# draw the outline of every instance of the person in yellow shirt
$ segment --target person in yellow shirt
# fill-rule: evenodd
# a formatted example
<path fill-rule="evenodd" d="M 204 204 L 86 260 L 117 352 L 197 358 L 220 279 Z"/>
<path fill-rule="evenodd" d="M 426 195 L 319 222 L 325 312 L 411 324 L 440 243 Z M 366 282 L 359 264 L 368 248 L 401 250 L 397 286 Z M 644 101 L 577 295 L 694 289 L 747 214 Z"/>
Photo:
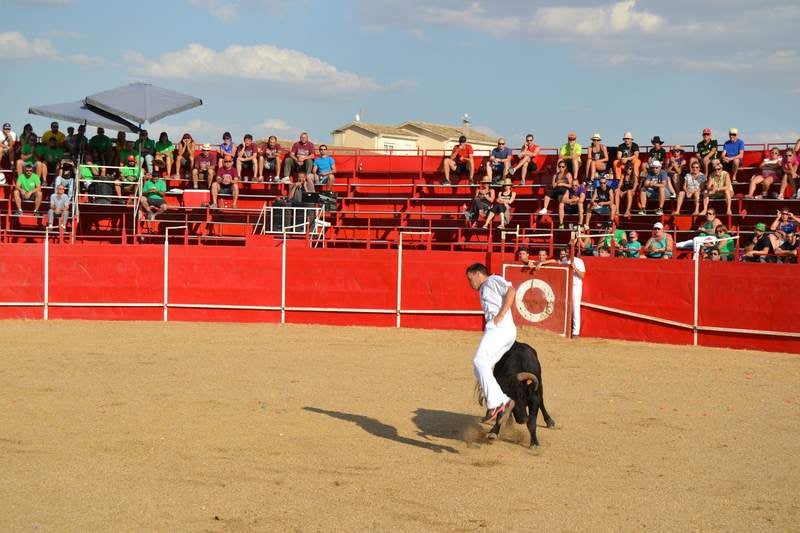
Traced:
<path fill-rule="evenodd" d="M 559 153 L 560 159 L 565 161 L 570 169 L 573 177 L 577 178 L 581 163 L 581 158 L 582 146 L 576 141 L 577 137 L 576 132 L 572 131 L 568 133 L 568 141 L 561 148 Z"/>
<path fill-rule="evenodd" d="M 66 139 L 65 135 L 59 131 L 59 123 L 55 121 L 51 123 L 51 129 L 43 134 L 42 138 L 43 144 L 48 145 L 50 138 L 56 138 L 56 147 L 64 147 Z"/>

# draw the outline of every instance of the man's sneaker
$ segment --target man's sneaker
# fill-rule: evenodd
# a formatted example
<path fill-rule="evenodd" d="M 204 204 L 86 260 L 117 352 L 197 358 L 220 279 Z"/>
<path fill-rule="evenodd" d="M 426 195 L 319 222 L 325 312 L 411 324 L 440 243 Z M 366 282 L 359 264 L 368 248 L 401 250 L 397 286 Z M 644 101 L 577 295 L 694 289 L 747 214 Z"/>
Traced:
<path fill-rule="evenodd" d="M 510 169 L 509 167 L 508 174 L 512 176 L 513 176 L 515 172 L 515 170 L 512 166 Z"/>
<path fill-rule="evenodd" d="M 285 184 L 290 184 L 291 182 L 291 181 L 290 177 L 286 176 L 287 177 L 282 178 L 281 182 Z"/>
<path fill-rule="evenodd" d="M 547 213 L 547 209 L 543 208 L 538 211 L 539 216 L 540 215 L 546 215 Z"/>
<path fill-rule="evenodd" d="M 678 198 L 677 197 L 677 196 L 674 192 L 670 192 L 669 194 L 669 198 L 672 199 Z"/>
<path fill-rule="evenodd" d="M 660 208 L 655 211 L 656 216 L 657 215 L 663 215 L 663 209 Z"/>
<path fill-rule="evenodd" d="M 564 229 L 564 224 L 559 224 L 558 229 Z"/>
<path fill-rule="evenodd" d="M 481 423 L 491 425 L 495 424 L 496 422 L 502 425 L 508 418 L 512 411 L 515 404 L 513 399 L 510 399 L 507 403 L 492 409 L 488 409 L 485 416 L 481 421 Z"/>
<path fill-rule="evenodd" d="M 638 214 L 641 215 L 646 215 L 646 211 L 643 209 L 642 209 L 638 211 Z"/>
<path fill-rule="evenodd" d="M 16 216 L 23 216 L 23 214 L 24 214 L 22 210 L 16 210 L 15 212 Z"/>

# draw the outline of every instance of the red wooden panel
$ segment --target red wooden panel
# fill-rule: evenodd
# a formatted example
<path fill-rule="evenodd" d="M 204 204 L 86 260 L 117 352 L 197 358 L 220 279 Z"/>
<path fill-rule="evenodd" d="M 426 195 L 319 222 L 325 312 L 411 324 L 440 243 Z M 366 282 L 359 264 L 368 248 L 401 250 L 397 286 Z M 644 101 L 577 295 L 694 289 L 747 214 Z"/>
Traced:
<path fill-rule="evenodd" d="M 1 302 L 30 302 L 43 301 L 43 277 L 44 273 L 43 250 L 43 244 L 15 244 L 0 246 L 0 298 Z M 41 316 L 40 309 L 37 316 Z M 26 317 L 32 314 L 26 313 Z M 33 316 L 37 315 L 34 311 Z"/>
<path fill-rule="evenodd" d="M 467 281 L 465 270 L 471 264 L 477 262 L 486 263 L 486 255 L 482 253 L 467 252 L 455 253 L 436 251 L 404 250 L 403 255 L 402 309 L 443 310 L 472 310 L 481 311 L 477 292 L 471 289 Z"/>

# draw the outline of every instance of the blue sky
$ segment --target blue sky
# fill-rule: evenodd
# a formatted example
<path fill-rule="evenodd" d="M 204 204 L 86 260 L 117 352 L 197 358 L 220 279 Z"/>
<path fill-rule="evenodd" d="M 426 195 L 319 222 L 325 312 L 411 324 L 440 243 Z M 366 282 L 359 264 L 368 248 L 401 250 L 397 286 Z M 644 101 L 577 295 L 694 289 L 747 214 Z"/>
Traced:
<path fill-rule="evenodd" d="M 595 130 L 610 144 L 617 144 L 628 129 L 642 145 L 657 133 L 668 143 L 696 143 L 702 127 L 711 127 L 720 138 L 728 127 L 738 127 L 745 142 L 793 141 L 800 137 L 800 51 L 797 30 L 800 26 L 800 4 L 795 0 L 775 0 L 769 3 L 707 0 L 700 5 L 688 0 L 667 2 L 627 0 L 559 3 L 550 1 L 408 0 L 279 1 L 275 0 L 182 0 L 124 3 L 81 0 L 0 0 L 0 66 L 7 75 L 0 87 L 0 120 L 11 122 L 18 133 L 28 121 L 42 134 L 50 120 L 26 114 L 29 106 L 75 100 L 92 93 L 134 81 L 147 81 L 203 98 L 204 106 L 154 123 L 150 131 L 192 132 L 198 140 L 216 141 L 226 129 L 238 140 L 245 133 L 293 138 L 302 130 L 310 131 L 312 140 L 330 142 L 330 130 L 350 121 L 359 110 L 364 121 L 392 124 L 413 120 L 458 124 L 463 113 L 470 113 L 474 127 L 508 137 L 515 147 L 529 131 L 545 146 L 561 145 L 568 130 L 576 130 L 584 145 Z"/>

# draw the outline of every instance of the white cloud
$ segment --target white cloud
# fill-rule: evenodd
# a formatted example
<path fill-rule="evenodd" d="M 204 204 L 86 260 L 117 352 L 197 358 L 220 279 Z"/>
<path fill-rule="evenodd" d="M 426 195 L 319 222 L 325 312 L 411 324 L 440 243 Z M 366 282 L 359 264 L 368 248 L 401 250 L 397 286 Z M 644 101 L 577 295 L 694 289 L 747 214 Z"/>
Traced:
<path fill-rule="evenodd" d="M 237 79 L 260 80 L 292 86 L 306 86 L 321 92 L 347 92 L 380 90 L 381 86 L 373 79 L 340 69 L 322 60 L 295 50 L 266 45 L 256 45 L 252 46 L 232 45 L 220 52 L 192 42 L 186 49 L 162 54 L 158 59 L 148 59 L 138 52 L 125 53 L 124 60 L 129 64 L 129 72 L 135 76 L 149 76 L 163 78 L 192 79 Z"/>
<path fill-rule="evenodd" d="M 614 4 L 598 7 L 548 7 L 538 8 L 535 13 L 533 30 L 541 30 L 555 34 L 562 38 L 578 35 L 583 36 L 618 34 L 625 32 L 638 32 L 649 33 L 658 29 L 664 22 L 663 18 L 650 12 L 636 10 L 636 0 L 626 0 Z"/>
<path fill-rule="evenodd" d="M 148 131 L 150 137 L 157 139 L 161 131 L 166 131 L 173 143 L 179 142 L 183 134 L 187 132 L 190 133 L 195 141 L 201 143 L 207 142 L 211 144 L 220 144 L 223 132 L 230 131 L 233 133 L 233 137 L 238 143 L 241 136 L 237 132 L 241 129 L 235 124 L 221 124 L 199 119 L 194 119 L 187 122 L 179 123 L 174 123 L 161 121 L 152 126 L 152 129 Z"/>
<path fill-rule="evenodd" d="M 410 37 L 416 40 L 423 41 L 430 41 L 430 37 L 421 29 L 417 28 L 413 28 L 408 31 Z"/>
<path fill-rule="evenodd" d="M 43 36 L 44 37 L 52 39 L 81 39 L 87 36 L 83 33 L 75 31 L 63 30 L 49 30 L 44 33 Z"/>
<path fill-rule="evenodd" d="M 58 56 L 58 52 L 53 46 L 48 39 L 44 39 L 38 38 L 29 40 L 19 32 L 0 32 L 0 50 L 3 50 L 2 57 L 7 60 L 15 60 Z"/>
<path fill-rule="evenodd" d="M 279 133 L 282 134 L 289 134 L 300 133 L 299 129 L 289 125 L 284 120 L 275 118 L 270 118 L 255 127 L 255 130 L 261 131 L 263 130 L 267 132 L 266 135 Z"/>
<path fill-rule="evenodd" d="M 206 10 L 213 16 L 223 23 L 228 24 L 234 21 L 237 16 L 237 4 L 232 4 L 226 3 L 221 0 L 187 0 L 187 4 L 192 7 Z"/>
<path fill-rule="evenodd" d="M 98 57 L 81 54 L 62 55 L 52 44 L 48 39 L 40 38 L 28 39 L 19 32 L 0 32 L 0 48 L 3 52 L 0 61 L 14 61 L 32 59 L 43 59 L 55 61 L 65 61 L 84 66 L 102 66 L 107 64 L 106 60 Z"/>
<path fill-rule="evenodd" d="M 748 134 L 745 130 L 741 132 L 744 140 L 748 143 L 774 143 L 779 142 L 794 143 L 800 139 L 800 131 L 794 130 L 790 130 L 786 131 L 762 132 L 756 132 Z"/>

